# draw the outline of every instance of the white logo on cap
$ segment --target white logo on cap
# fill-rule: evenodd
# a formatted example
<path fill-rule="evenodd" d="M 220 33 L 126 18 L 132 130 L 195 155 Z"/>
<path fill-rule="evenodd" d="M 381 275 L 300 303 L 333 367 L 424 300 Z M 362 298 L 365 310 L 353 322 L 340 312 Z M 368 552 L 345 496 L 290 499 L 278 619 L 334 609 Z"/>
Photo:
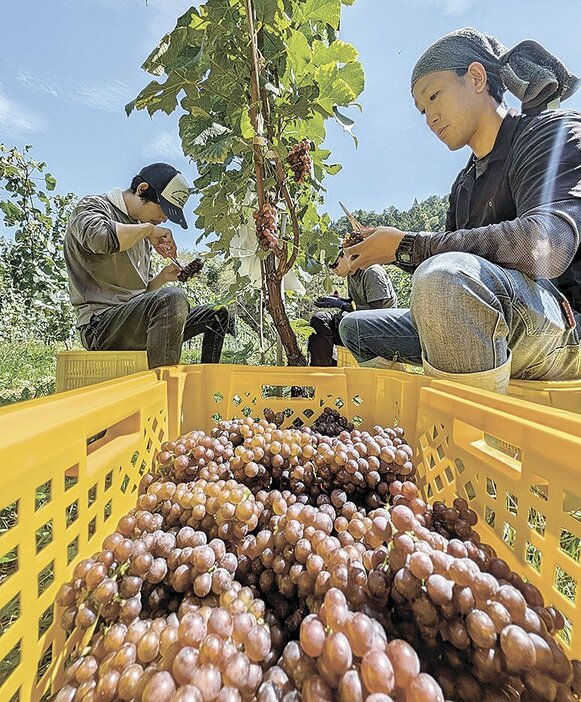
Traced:
<path fill-rule="evenodd" d="M 172 178 L 161 193 L 162 197 L 172 204 L 178 206 L 179 208 L 183 208 L 189 198 L 190 192 L 187 182 L 183 176 L 178 173 Z"/>

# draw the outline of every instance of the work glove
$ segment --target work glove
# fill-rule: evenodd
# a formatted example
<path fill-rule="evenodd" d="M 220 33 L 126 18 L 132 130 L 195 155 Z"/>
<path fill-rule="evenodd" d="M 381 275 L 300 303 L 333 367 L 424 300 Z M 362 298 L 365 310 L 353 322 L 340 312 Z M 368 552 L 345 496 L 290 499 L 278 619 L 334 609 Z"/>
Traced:
<path fill-rule="evenodd" d="M 325 308 L 337 308 L 344 312 L 352 312 L 354 308 L 351 301 L 347 299 L 342 298 L 333 296 L 323 296 L 316 299 L 314 304 L 318 307 Z"/>

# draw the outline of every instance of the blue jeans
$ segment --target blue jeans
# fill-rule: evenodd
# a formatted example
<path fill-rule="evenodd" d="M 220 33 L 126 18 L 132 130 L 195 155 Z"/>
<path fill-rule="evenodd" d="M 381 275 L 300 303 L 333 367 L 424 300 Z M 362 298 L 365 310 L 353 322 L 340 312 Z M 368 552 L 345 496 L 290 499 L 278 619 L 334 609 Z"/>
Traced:
<path fill-rule="evenodd" d="M 503 268 L 473 254 L 450 252 L 431 257 L 419 266 L 413 276 L 410 309 L 389 309 L 355 312 L 345 316 L 340 323 L 339 332 L 346 347 L 362 362 L 378 357 L 420 365 L 423 357 L 438 370 L 451 373 L 469 373 L 490 370 L 506 363 L 509 348 L 512 354 L 511 377 L 523 379 L 566 380 L 581 378 L 581 347 L 579 341 L 581 314 L 576 313 L 577 327 L 571 329 L 561 306 L 562 296 L 550 281 L 534 281 L 518 271 Z"/>

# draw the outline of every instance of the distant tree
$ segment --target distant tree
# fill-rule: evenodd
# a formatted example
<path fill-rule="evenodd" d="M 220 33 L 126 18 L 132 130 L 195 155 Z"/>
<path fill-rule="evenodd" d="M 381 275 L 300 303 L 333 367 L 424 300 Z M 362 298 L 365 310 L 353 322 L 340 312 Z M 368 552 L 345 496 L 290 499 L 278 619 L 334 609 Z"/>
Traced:
<path fill-rule="evenodd" d="M 5 226 L 14 229 L 14 240 L 0 237 L 0 319 L 11 319 L 13 310 L 22 307 L 29 310 L 27 321 L 42 320 L 41 327 L 30 331 L 48 343 L 70 339 L 74 329 L 73 314 L 68 295 L 67 277 L 62 248 L 64 230 L 76 197 L 71 193 L 63 195 L 54 192 L 57 181 L 46 169 L 46 163 L 34 159 L 30 154 L 32 147 L 27 145 L 22 151 L 0 144 L 0 208 Z"/>

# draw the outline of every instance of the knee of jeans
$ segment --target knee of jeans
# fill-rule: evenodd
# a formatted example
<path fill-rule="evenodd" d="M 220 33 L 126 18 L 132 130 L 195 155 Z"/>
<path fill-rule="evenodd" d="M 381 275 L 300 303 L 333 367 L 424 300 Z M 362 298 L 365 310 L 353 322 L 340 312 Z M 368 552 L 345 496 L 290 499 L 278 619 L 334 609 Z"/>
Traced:
<path fill-rule="evenodd" d="M 185 323 L 189 309 L 189 305 L 185 293 L 178 287 L 171 286 L 159 289 L 156 293 L 156 300 L 159 306 L 167 310 L 170 310 L 172 315 L 175 319 Z"/>
<path fill-rule="evenodd" d="M 339 324 L 339 335 L 342 341 L 348 349 L 352 349 L 356 346 L 357 328 L 357 322 L 354 314 L 348 314 L 342 318 Z"/>
<path fill-rule="evenodd" d="M 456 303 L 460 303 L 460 292 L 464 289 L 467 277 L 473 279 L 478 276 L 481 267 L 481 259 L 473 254 L 458 252 L 446 252 L 429 258 L 421 264 L 414 273 L 410 301 L 410 307 L 414 316 L 421 322 L 422 318 L 428 318 L 439 310 L 452 310 Z"/>

